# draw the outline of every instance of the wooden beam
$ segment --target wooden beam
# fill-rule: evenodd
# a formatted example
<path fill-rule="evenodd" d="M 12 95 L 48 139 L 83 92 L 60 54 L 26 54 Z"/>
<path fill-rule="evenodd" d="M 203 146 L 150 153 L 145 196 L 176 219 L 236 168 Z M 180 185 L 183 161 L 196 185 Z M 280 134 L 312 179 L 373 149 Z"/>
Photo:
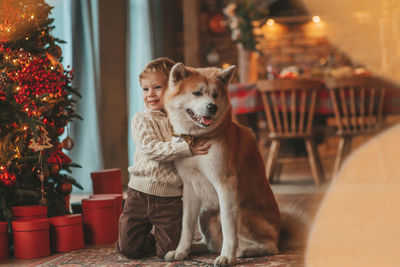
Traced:
<path fill-rule="evenodd" d="M 183 20 L 184 42 L 184 64 L 194 67 L 199 67 L 200 63 L 199 62 L 198 53 L 199 49 L 198 32 L 198 0 L 184 0 L 183 3 Z"/>

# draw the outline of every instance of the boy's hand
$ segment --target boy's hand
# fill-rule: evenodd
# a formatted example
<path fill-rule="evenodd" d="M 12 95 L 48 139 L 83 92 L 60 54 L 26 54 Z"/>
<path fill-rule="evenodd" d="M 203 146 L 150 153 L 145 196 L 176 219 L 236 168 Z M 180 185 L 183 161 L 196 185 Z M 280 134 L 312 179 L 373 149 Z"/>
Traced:
<path fill-rule="evenodd" d="M 206 144 L 207 140 L 202 139 L 204 140 L 199 140 L 194 142 L 193 146 L 190 146 L 190 149 L 192 153 L 192 155 L 195 155 L 208 154 L 208 149 L 209 149 L 211 145 L 210 144 Z"/>

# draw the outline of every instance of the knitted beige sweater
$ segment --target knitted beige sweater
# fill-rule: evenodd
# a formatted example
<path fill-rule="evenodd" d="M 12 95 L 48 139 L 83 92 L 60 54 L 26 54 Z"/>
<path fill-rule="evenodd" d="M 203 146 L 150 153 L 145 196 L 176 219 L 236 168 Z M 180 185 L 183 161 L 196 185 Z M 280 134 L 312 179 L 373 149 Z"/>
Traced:
<path fill-rule="evenodd" d="M 183 141 L 178 142 L 171 141 L 172 135 L 172 128 L 168 120 L 166 113 L 159 111 L 144 110 L 136 113 L 133 117 L 131 126 L 133 138 L 136 146 L 134 158 L 134 165 L 129 167 L 130 180 L 128 186 L 133 189 L 152 195 L 167 197 L 170 196 L 178 196 L 182 195 L 182 182 L 174 165 L 173 160 L 178 158 L 191 156 L 191 152 L 188 144 Z"/>

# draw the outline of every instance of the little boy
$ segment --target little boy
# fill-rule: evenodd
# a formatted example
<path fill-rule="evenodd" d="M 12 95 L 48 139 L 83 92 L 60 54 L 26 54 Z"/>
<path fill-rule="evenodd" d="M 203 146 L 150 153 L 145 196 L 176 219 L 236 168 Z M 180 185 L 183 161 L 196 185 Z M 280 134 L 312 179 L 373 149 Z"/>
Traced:
<path fill-rule="evenodd" d="M 169 72 L 175 63 L 167 58 L 159 58 L 150 62 L 140 74 L 139 78 L 143 93 L 143 98 L 146 109 L 135 114 L 132 120 L 132 132 L 136 147 L 134 158 L 134 165 L 129 167 L 130 180 L 128 184 L 127 198 L 119 222 L 119 237 L 117 243 L 117 250 L 122 254 L 131 258 L 136 258 L 153 255 L 155 253 L 162 259 L 168 251 L 176 249 L 180 237 L 182 216 L 182 182 L 173 163 L 173 159 L 208 153 L 209 145 L 202 141 L 190 146 L 185 141 L 177 142 L 171 141 L 172 135 L 172 128 L 164 111 L 163 96 L 168 83 Z"/>

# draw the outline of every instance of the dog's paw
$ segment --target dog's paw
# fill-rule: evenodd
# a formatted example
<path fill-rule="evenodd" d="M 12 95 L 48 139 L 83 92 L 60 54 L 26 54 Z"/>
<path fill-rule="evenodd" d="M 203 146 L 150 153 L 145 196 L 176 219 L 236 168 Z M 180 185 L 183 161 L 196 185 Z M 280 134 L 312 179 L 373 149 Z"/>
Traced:
<path fill-rule="evenodd" d="M 235 262 L 235 258 L 229 258 L 226 256 L 221 255 L 217 257 L 214 262 L 214 266 L 216 267 L 223 266 L 227 266 L 234 263 Z"/>
<path fill-rule="evenodd" d="M 177 261 L 185 259 L 187 256 L 187 254 L 183 252 L 174 251 L 170 251 L 165 255 L 164 259 L 167 261 Z"/>

